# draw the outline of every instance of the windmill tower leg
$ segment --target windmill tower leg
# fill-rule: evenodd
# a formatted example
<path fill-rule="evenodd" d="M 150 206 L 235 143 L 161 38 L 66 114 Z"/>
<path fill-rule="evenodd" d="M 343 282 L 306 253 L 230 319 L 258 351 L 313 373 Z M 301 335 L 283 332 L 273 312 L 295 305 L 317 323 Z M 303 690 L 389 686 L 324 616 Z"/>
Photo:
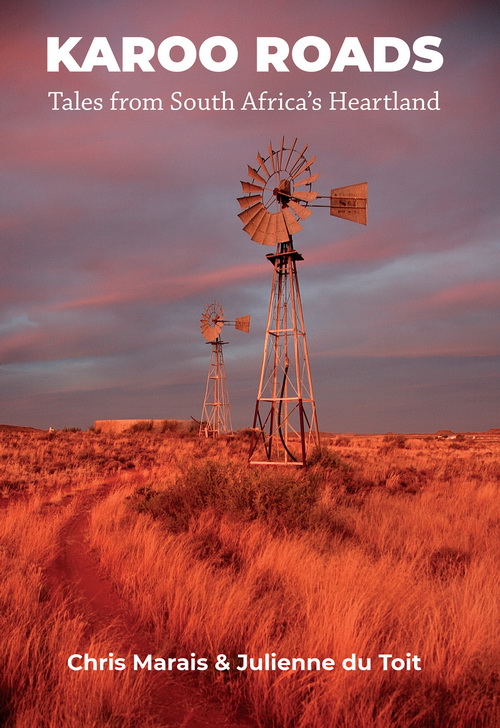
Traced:
<path fill-rule="evenodd" d="M 292 238 L 287 242 L 278 244 L 276 253 L 267 256 L 274 266 L 274 270 L 259 387 L 253 425 L 253 434 L 249 458 L 250 464 L 275 464 L 304 466 L 311 448 L 320 443 L 316 411 L 296 265 L 297 261 L 304 258 L 293 249 Z"/>
<path fill-rule="evenodd" d="M 218 338 L 210 343 L 212 348 L 207 380 L 204 403 L 201 418 L 199 434 L 208 437 L 216 438 L 220 435 L 232 431 L 232 427 L 224 361 L 223 352 L 223 345 L 227 343 Z"/>

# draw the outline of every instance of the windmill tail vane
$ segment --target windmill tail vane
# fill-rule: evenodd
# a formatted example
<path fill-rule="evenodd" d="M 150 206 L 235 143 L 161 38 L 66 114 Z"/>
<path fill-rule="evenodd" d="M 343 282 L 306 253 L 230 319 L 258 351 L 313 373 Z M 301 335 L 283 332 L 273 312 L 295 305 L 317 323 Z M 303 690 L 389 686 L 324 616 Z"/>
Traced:
<path fill-rule="evenodd" d="M 246 315 L 241 317 L 236 318 L 235 323 L 235 327 L 236 329 L 244 332 L 249 333 L 250 327 L 250 315 Z"/>

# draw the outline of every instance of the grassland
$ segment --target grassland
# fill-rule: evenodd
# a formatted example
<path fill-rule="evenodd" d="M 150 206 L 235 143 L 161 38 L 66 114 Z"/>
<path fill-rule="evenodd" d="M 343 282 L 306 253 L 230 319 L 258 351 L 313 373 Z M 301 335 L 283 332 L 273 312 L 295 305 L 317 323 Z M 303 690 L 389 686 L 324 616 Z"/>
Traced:
<path fill-rule="evenodd" d="M 489 728 L 498 725 L 498 602 L 500 441 L 494 437 L 445 439 L 401 436 L 327 437 L 307 471 L 246 467 L 246 436 L 215 442 L 173 433 L 133 432 L 113 436 L 90 432 L 6 432 L 1 432 L 0 621 L 3 636 L 0 649 L 0 724 L 17 728 L 168 725 L 152 717 L 146 672 L 71 672 L 65 662 L 71 653 L 127 655 L 130 645 L 111 628 L 92 624 L 68 585 L 54 581 L 54 564 L 79 512 L 91 506 L 87 546 L 158 657 L 204 656 L 211 665 L 222 652 L 235 664 L 238 655 L 335 659 L 335 670 L 218 671 L 211 669 L 195 674 L 202 690 L 219 698 L 230 715 L 243 706 L 252 725 L 272 728 Z M 380 653 L 403 658 L 418 655 L 422 670 L 383 670 Z M 372 660 L 371 670 L 342 670 L 342 660 L 353 655 Z"/>

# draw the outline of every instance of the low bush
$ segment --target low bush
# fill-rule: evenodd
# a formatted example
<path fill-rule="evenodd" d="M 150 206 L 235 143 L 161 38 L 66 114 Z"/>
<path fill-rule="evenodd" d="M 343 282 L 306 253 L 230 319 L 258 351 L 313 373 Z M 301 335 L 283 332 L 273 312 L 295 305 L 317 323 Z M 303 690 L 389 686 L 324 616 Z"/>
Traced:
<path fill-rule="evenodd" d="M 320 480 L 314 473 L 268 469 L 264 470 L 223 463 L 208 459 L 194 464 L 169 487 L 157 493 L 136 491 L 134 502 L 137 509 L 163 521 L 168 529 L 175 532 L 186 530 L 191 520 L 198 517 L 204 510 L 210 509 L 220 516 L 227 514 L 241 520 L 251 521 L 259 518 L 264 520 L 273 528 L 306 528 L 309 524 L 313 507 L 319 498 Z"/>

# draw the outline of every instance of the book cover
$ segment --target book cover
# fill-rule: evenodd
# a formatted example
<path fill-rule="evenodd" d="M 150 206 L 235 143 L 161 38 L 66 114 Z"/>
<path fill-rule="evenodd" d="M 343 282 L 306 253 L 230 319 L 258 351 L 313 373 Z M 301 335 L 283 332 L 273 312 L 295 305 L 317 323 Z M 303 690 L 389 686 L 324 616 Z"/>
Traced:
<path fill-rule="evenodd" d="M 284 728 L 490 726 L 496 725 L 498 568 L 498 306 L 500 294 L 498 235 L 498 9 L 490 2 L 310 1 L 199 2 L 18 0 L 2 6 L 2 288 L 0 333 L 2 566 L 0 721 L 9 726 L 274 726 Z"/>

